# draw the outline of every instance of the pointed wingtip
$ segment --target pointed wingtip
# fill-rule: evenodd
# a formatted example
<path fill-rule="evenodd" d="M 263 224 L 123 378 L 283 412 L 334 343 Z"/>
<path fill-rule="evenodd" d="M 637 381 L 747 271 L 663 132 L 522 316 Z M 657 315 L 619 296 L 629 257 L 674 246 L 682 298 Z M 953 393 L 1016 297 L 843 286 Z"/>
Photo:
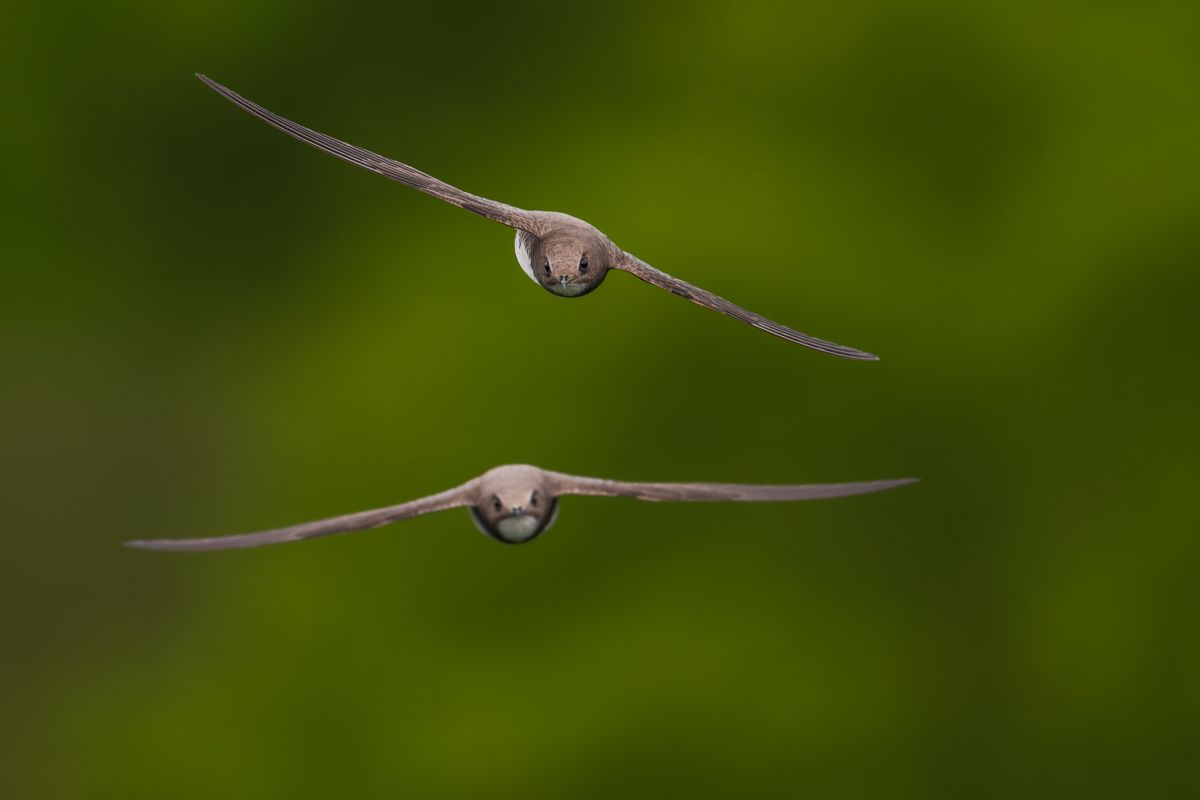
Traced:
<path fill-rule="evenodd" d="M 123 547 L 131 549 L 150 550 L 161 551 L 179 549 L 172 540 L 129 540 L 122 543 Z"/>
<path fill-rule="evenodd" d="M 890 491 L 896 489 L 912 484 L 918 483 L 920 479 L 912 477 L 905 477 L 896 479 L 883 479 L 862 484 L 863 488 L 861 492 L 855 493 L 870 493 Z"/>
<path fill-rule="evenodd" d="M 873 353 L 850 346 L 818 339 L 802 334 L 805 339 L 812 339 L 813 341 L 800 340 L 795 342 L 819 351 L 851 360 L 868 361 L 879 361 L 880 357 Z"/>
<path fill-rule="evenodd" d="M 816 351 L 850 360 L 870 362 L 881 360 L 878 355 L 851 347 L 827 342 L 803 335 L 804 339 L 784 337 L 779 337 Z"/>
<path fill-rule="evenodd" d="M 200 72 L 196 72 L 194 76 L 203 83 L 216 91 L 223 93 L 224 92 L 228 91 L 224 86 Z"/>

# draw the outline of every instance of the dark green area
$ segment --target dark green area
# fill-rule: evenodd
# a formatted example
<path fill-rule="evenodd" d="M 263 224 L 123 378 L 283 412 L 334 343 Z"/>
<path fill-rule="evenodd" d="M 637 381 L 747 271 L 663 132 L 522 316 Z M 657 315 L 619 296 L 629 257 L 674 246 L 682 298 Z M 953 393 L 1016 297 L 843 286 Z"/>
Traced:
<path fill-rule="evenodd" d="M 500 4 L 126 3 L 25 6 L 0 12 L 0 137 L 4 158 L 0 332 L 4 578 L 0 583 L 0 796 L 15 798 L 413 797 L 424 798 L 1191 796 L 1200 730 L 1200 435 L 1200 13 L 1195 3 L 873 3 Z M 891 493 L 808 504 L 690 507 L 570 497 L 554 530 L 527 547 L 497 546 L 455 511 L 364 534 L 254 551 L 191 555 L 124 551 L 123 538 L 235 533 L 403 501 L 508 462 L 625 479 L 813 483 L 919 475 L 924 483 Z M 520 274 L 509 231 L 309 149 L 240 112 L 191 77 L 200 70 L 284 115 L 502 201 L 581 215 L 652 264 L 804 331 L 881 354 L 879 364 L 851 363 L 792 346 L 617 274 L 584 300 L 556 300 Z"/>

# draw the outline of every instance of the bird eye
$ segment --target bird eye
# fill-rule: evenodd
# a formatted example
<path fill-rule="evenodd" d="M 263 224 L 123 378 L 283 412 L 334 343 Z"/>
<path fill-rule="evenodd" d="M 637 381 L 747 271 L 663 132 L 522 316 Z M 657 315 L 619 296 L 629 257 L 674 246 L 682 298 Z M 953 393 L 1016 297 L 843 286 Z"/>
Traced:
<path fill-rule="evenodd" d="M 586 254 L 581 257 L 579 265 L 580 272 L 586 272 L 588 268 L 588 260 Z"/>
<path fill-rule="evenodd" d="M 544 270 L 545 274 L 550 274 L 551 269 L 547 258 L 544 261 Z"/>
<path fill-rule="evenodd" d="M 538 504 L 536 491 L 531 495 L 530 502 L 531 507 L 536 507 Z"/>
<path fill-rule="evenodd" d="M 502 501 L 497 497 L 493 497 L 493 507 L 496 512 L 502 510 Z"/>

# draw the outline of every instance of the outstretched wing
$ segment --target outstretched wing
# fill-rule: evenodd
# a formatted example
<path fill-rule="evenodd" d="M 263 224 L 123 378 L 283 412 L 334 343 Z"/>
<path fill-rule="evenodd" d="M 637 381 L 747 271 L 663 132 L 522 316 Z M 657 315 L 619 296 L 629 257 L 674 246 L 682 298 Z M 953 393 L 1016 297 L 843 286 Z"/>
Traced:
<path fill-rule="evenodd" d="M 446 202 L 514 228 L 535 232 L 536 214 L 463 191 L 410 166 L 338 140 L 288 120 L 245 98 L 202 74 L 196 74 L 199 79 L 242 109 L 282 131 L 329 154 L 419 190 Z"/>
<path fill-rule="evenodd" d="M 631 273 L 640 279 L 699 305 L 723 314 L 790 342 L 816 350 L 845 358 L 859 360 L 879 360 L 876 355 L 814 337 L 787 327 L 738 306 L 720 297 L 659 270 L 653 267 L 629 253 L 625 253 L 621 261 L 613 266 Z"/>
<path fill-rule="evenodd" d="M 821 499 L 877 492 L 916 482 L 913 478 L 847 483 L 793 485 L 771 485 L 704 483 L 650 483 L 617 481 L 553 473 L 557 494 L 628 497 L 649 501 L 736 502 L 773 502 Z"/>
<path fill-rule="evenodd" d="M 126 542 L 126 546 L 141 549 L 183 551 L 196 551 L 244 548 L 288 542 L 379 527 L 404 519 L 461 506 L 470 505 L 468 484 L 441 493 L 398 505 L 310 522 L 283 528 L 247 534 L 207 538 L 138 540 Z"/>

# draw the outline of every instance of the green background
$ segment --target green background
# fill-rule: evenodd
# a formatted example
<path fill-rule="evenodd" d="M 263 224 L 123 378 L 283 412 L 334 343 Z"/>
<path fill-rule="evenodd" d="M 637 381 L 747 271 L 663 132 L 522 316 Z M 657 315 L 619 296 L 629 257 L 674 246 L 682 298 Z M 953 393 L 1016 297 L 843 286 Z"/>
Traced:
<path fill-rule="evenodd" d="M 1179 796 L 1196 790 L 1194 758 L 1200 735 L 1200 525 L 1197 521 L 1200 255 L 1200 6 L 1184 2 L 878 2 L 858 3 L 387 3 L 127 2 L 7 7 L 0 15 L 0 142 L 5 153 L 0 321 L 3 538 L 0 795 L 15 798 L 410 797 Z M 229 534 L 404 501 L 510 462 L 623 479 L 811 483 L 919 475 L 923 483 L 891 493 L 810 504 L 680 506 L 570 497 L 554 530 L 527 547 L 497 546 L 455 511 L 364 534 L 251 551 L 190 555 L 125 551 L 124 538 Z M 191 77 L 200 70 L 281 114 L 508 203 L 581 215 L 650 263 L 799 329 L 881 354 L 879 364 L 854 363 L 800 349 L 614 273 L 596 294 L 567 302 L 531 287 L 512 256 L 512 232 L 314 151 L 240 112 Z"/>

